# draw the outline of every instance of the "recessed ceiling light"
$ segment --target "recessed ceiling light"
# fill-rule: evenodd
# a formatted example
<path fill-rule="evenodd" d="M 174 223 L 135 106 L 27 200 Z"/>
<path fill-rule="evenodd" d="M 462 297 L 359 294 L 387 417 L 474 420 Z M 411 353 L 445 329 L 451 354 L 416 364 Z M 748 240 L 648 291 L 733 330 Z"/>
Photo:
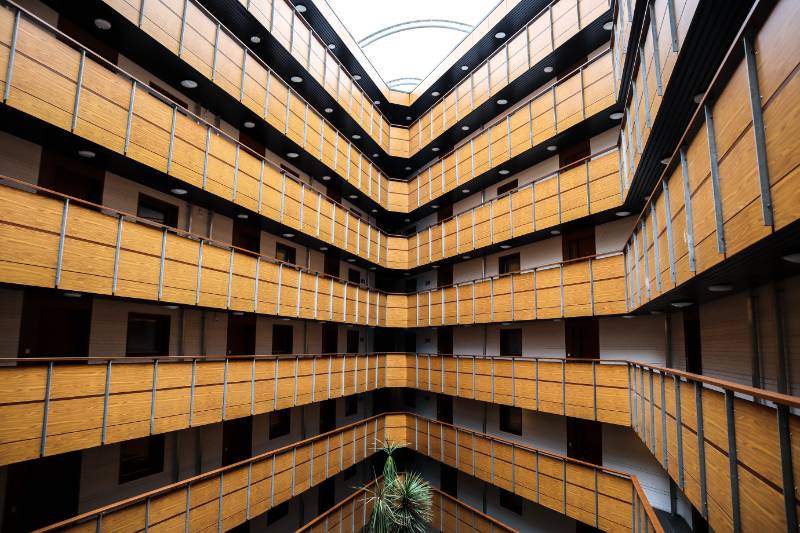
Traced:
<path fill-rule="evenodd" d="M 511 248 L 511 245 L 505 244 L 504 244 L 499 247 L 502 249 L 507 249 Z"/>
<path fill-rule="evenodd" d="M 462 259 L 471 259 L 471 256 L 467 254 L 466 254 L 462 256 Z"/>
<path fill-rule="evenodd" d="M 623 113 L 619 112 L 615 112 L 610 115 L 610 119 L 615 120 L 619 120 L 623 118 Z"/>
<path fill-rule="evenodd" d="M 332 43 L 327 45 L 328 49 L 332 50 L 336 49 L 336 44 Z"/>
<path fill-rule="evenodd" d="M 85 158 L 93 158 L 97 155 L 94 151 L 88 150 L 79 150 L 78 153 L 79 156 Z"/>
<path fill-rule="evenodd" d="M 328 181 L 332 178 L 330 176 L 326 175 L 325 175 L 320 178 L 324 181 Z"/>
<path fill-rule="evenodd" d="M 78 298 L 82 297 L 82 293 L 72 291 L 68 291 L 63 294 L 65 297 L 74 298 Z"/>
<path fill-rule="evenodd" d="M 333 109 L 328 107 L 326 108 L 324 108 L 324 112 L 328 114 L 332 113 L 333 111 Z"/>
<path fill-rule="evenodd" d="M 246 128 L 251 129 L 255 127 L 255 123 L 251 121 L 247 121 L 243 123 L 243 126 Z"/>
<path fill-rule="evenodd" d="M 376 100 L 372 103 L 374 103 L 374 105 L 380 105 L 381 103 L 381 101 L 380 100 Z"/>
<path fill-rule="evenodd" d="M 378 211 L 377 209 L 373 208 L 372 210 L 371 208 L 371 213 L 377 213 Z"/>
<path fill-rule="evenodd" d="M 467 131 L 471 128 L 467 125 L 462 125 L 461 128 L 463 131 Z"/>
<path fill-rule="evenodd" d="M 552 73 L 554 69 L 553 68 L 552 66 L 547 66 L 542 70 L 546 73 Z"/>
<path fill-rule="evenodd" d="M 546 148 L 547 151 L 553 152 L 557 150 L 557 146 L 553 145 L 548 145 Z"/>
<path fill-rule="evenodd" d="M 299 83 L 303 81 L 303 78 L 299 76 L 293 76 L 289 79 L 294 83 Z"/>
<path fill-rule="evenodd" d="M 434 91 L 430 94 L 435 97 L 436 97 L 440 96 L 440 92 L 436 91 Z"/>
<path fill-rule="evenodd" d="M 376 269 L 376 267 L 375 266 L 371 266 L 370 268 L 369 266 L 369 270 L 375 271 Z"/>
<path fill-rule="evenodd" d="M 631 214 L 630 211 L 623 210 L 615 212 L 617 213 L 614 214 L 619 217 L 625 217 L 630 215 Z"/>
<path fill-rule="evenodd" d="M 354 258 L 348 258 L 347 261 L 348 262 L 352 263 L 356 261 L 356 259 Z"/>
<path fill-rule="evenodd" d="M 362 137 L 358 134 L 354 134 L 350 137 L 355 140 L 360 140 L 361 138 Z"/>
<path fill-rule="evenodd" d="M 557 229 L 552 229 L 554 230 L 550 230 L 550 234 L 553 235 L 560 235 L 561 233 L 561 231 Z"/>
<path fill-rule="evenodd" d="M 404 118 L 408 121 L 412 120 L 412 117 L 411 116 L 407 116 Z"/>
<path fill-rule="evenodd" d="M 441 149 L 437 147 L 433 147 L 431 150 L 434 152 L 439 152 L 440 150 Z"/>
<path fill-rule="evenodd" d="M 405 171 L 410 171 L 411 169 L 411 167 L 409 166 L 407 166 L 405 167 L 404 168 Z"/>
<path fill-rule="evenodd" d="M 238 219 L 243 219 L 243 220 L 248 218 L 249 216 L 248 214 L 244 213 L 241 213 L 237 214 L 237 216 Z"/>
<path fill-rule="evenodd" d="M 729 292 L 733 290 L 733 286 L 730 284 L 716 284 L 708 287 L 709 292 Z"/>
<path fill-rule="evenodd" d="M 322 246 L 318 249 L 321 251 L 327 251 L 328 249 L 328 247 L 326 246 Z"/>
<path fill-rule="evenodd" d="M 506 37 L 506 33 L 502 32 L 498 32 L 493 36 L 497 39 L 502 39 Z"/>
<path fill-rule="evenodd" d="M 353 80 L 357 81 L 361 80 L 361 76 L 356 74 L 357 75 L 353 75 Z"/>
<path fill-rule="evenodd" d="M 670 303 L 672 306 L 678 308 L 685 308 L 690 306 L 693 305 L 693 302 L 687 301 L 678 301 Z"/>
<path fill-rule="evenodd" d="M 405 218 L 404 221 L 406 223 L 410 222 L 410 219 L 409 218 Z"/>
<path fill-rule="evenodd" d="M 243 316 L 244 313 L 241 311 L 234 311 L 233 310 L 232 315 L 237 316 Z"/>
<path fill-rule="evenodd" d="M 189 89 L 193 89 L 197 87 L 198 85 L 196 81 L 189 79 L 185 79 L 180 82 L 180 83 L 182 87 Z"/>
<path fill-rule="evenodd" d="M 498 99 L 497 102 L 498 105 L 506 105 L 508 103 L 506 99 Z"/>
<path fill-rule="evenodd" d="M 373 153 L 372 156 L 374 158 L 378 158 L 379 156 L 379 154 L 377 153 Z"/>
<path fill-rule="evenodd" d="M 291 158 L 295 158 L 299 157 L 299 154 L 294 152 L 289 152 L 288 154 L 287 152 L 287 157 Z"/>
<path fill-rule="evenodd" d="M 169 191 L 172 193 L 176 195 L 183 195 L 187 194 L 188 191 L 186 189 L 180 188 L 173 188 Z"/>
<path fill-rule="evenodd" d="M 701 102 L 705 95 L 704 93 L 699 93 L 695 95 L 694 94 L 693 101 L 694 103 L 698 104 Z"/>
<path fill-rule="evenodd" d="M 307 11 L 306 5 L 298 4 L 295 7 L 296 11 L 300 13 L 303 13 Z"/>
<path fill-rule="evenodd" d="M 782 259 L 788 262 L 793 263 L 800 263 L 800 253 L 793 253 L 782 256 Z"/>
<path fill-rule="evenodd" d="M 167 309 L 174 310 L 179 308 L 179 306 L 174 304 L 163 305 Z"/>
<path fill-rule="evenodd" d="M 97 28 L 101 30 L 109 30 L 111 27 L 111 23 L 107 20 L 102 18 L 98 18 L 94 20 L 94 23 Z"/>
<path fill-rule="evenodd" d="M 499 171 L 500 176 L 501 175 L 507 175 L 511 172 L 509 170 L 503 169 Z"/>
<path fill-rule="evenodd" d="M 632 319 L 636 317 L 633 315 L 622 315 L 622 318 L 627 319 Z"/>
<path fill-rule="evenodd" d="M 404 276 L 408 276 L 411 274 L 407 272 L 404 272 L 403 274 Z"/>
<path fill-rule="evenodd" d="M 665 157 L 660 160 L 660 163 L 663 165 L 668 165 L 670 161 L 670 159 L 669 157 Z"/>
<path fill-rule="evenodd" d="M 290 318 L 281 318 L 282 321 L 290 321 Z"/>
<path fill-rule="evenodd" d="M 355 194 L 350 194 L 348 197 L 351 199 L 356 199 L 359 197 Z"/>
<path fill-rule="evenodd" d="M 460 67 L 462 71 L 466 71 L 469 70 L 469 66 L 467 65 L 463 65 Z"/>
<path fill-rule="evenodd" d="M 250 37 L 250 39 L 251 43 L 258 44 L 261 42 L 261 38 L 258 36 L 254 35 Z"/>
<path fill-rule="evenodd" d="M 604 30 L 609 31 L 613 29 L 613 25 L 614 25 L 613 21 L 608 21 L 602 25 Z"/>
<path fill-rule="evenodd" d="M 436 209 L 438 209 L 440 206 L 437 204 L 431 204 L 431 208 Z"/>
<path fill-rule="evenodd" d="M 652 315 L 659 315 L 663 314 L 662 311 L 656 310 L 651 310 L 650 313 Z"/>
<path fill-rule="evenodd" d="M 463 189 L 460 191 L 464 194 L 466 194 L 470 193 L 470 189 L 465 189 L 467 188 Z"/>
<path fill-rule="evenodd" d="M 286 238 L 292 238 L 296 235 L 292 233 L 283 233 L 282 236 Z"/>

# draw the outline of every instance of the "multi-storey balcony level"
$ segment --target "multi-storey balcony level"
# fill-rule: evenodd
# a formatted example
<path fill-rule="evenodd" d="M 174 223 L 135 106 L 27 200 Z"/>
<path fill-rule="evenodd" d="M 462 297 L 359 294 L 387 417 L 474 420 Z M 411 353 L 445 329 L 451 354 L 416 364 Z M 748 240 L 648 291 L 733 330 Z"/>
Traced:
<path fill-rule="evenodd" d="M 400 472 L 416 472 L 432 486 L 431 531 L 565 532 L 797 531 L 800 470 L 800 310 L 800 173 L 800 5 L 797 1 L 553 0 L 404 3 L 331 0 L 0 0 L 0 531 L 369 531 L 374 491 L 382 485 L 383 444 L 403 444 L 395 457 Z"/>

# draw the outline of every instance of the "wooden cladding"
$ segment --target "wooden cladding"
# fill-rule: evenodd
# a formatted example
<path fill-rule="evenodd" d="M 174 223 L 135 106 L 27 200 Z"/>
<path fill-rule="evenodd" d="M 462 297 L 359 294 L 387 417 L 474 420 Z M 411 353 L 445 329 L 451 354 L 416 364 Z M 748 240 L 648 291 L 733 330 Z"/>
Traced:
<path fill-rule="evenodd" d="M 519 359 L 413 354 L 360 354 L 292 357 L 230 357 L 226 358 L 90 359 L 44 363 L 21 359 L 15 367 L 0 367 L 5 385 L 0 393 L 0 417 L 6 422 L 0 430 L 0 465 L 248 416 L 388 387 L 404 387 L 622 425 L 629 424 L 627 365 L 610 362 L 584 362 L 554 359 Z"/>
<path fill-rule="evenodd" d="M 786 21 L 800 16 L 796 2 L 780 2 L 755 38 L 745 37 L 733 49 L 735 54 L 728 59 L 730 78 L 719 80 L 716 99 L 704 101 L 677 155 L 670 163 L 625 247 L 625 263 L 628 285 L 628 308 L 635 308 L 667 292 L 800 218 L 800 199 L 797 167 L 800 162 L 800 123 L 797 119 L 799 78 L 796 72 L 800 50 Z"/>
<path fill-rule="evenodd" d="M 787 517 L 796 517 L 798 491 L 794 480 L 800 479 L 800 419 L 789 412 L 789 406 L 754 402 L 750 397 L 740 397 L 734 390 L 710 388 L 686 375 L 672 374 L 668 371 L 633 364 L 630 368 L 632 399 L 631 419 L 634 430 L 690 501 L 706 518 L 714 531 L 790 531 L 797 525 L 787 522 Z M 794 507 L 794 515 L 788 514 L 787 505 Z"/>
<path fill-rule="evenodd" d="M 626 193 L 634 178 L 639 161 L 647 143 L 653 123 L 660 107 L 664 92 L 673 72 L 678 55 L 695 13 L 697 2 L 686 0 L 672 0 L 648 4 L 646 8 L 645 24 L 636 54 L 633 73 L 630 81 L 623 125 L 620 134 L 620 145 L 623 152 L 622 170 L 624 186 Z M 640 36 L 631 36 L 630 18 L 633 14 L 631 3 L 620 2 L 616 27 L 618 36 L 621 40 L 633 38 L 638 40 Z M 613 50 L 622 52 L 616 59 L 620 63 L 618 73 L 624 64 L 626 47 L 615 46 Z"/>
<path fill-rule="evenodd" d="M 474 508 L 432 486 L 432 526 L 438 526 L 439 531 L 447 532 L 484 533 L 495 530 L 499 533 L 517 533 L 517 531 Z M 296 533 L 328 533 L 332 531 L 346 531 L 357 532 L 367 527 L 373 503 L 370 497 L 370 491 L 374 491 L 376 484 L 372 482 L 352 494 L 330 509 L 296 531 Z"/>
<path fill-rule="evenodd" d="M 308 489 L 352 465 L 367 459 L 381 442 L 409 443 L 411 449 L 582 522 L 610 531 L 662 532 L 652 509 L 632 476 L 488 436 L 407 413 L 392 413 L 374 417 L 280 449 L 262 454 L 244 462 L 210 472 L 103 508 L 46 528 L 41 531 L 139 531 L 153 528 L 201 530 L 206 529 L 228 530 Z M 636 500 L 643 511 L 644 522 L 634 522 Z M 442 523 L 446 518 L 440 510 L 439 518 Z M 357 515 L 350 515 L 351 523 Z"/>
<path fill-rule="evenodd" d="M 149 223 L 131 215 L 88 207 L 73 199 L 35 194 L 3 185 L 0 189 L 0 234 L 8 245 L 0 247 L 0 282 L 51 288 L 290 317 L 390 327 L 410 327 L 624 313 L 625 309 L 625 283 L 621 254 L 585 259 L 433 290 L 413 295 L 384 293 L 304 270 L 215 241 Z"/>

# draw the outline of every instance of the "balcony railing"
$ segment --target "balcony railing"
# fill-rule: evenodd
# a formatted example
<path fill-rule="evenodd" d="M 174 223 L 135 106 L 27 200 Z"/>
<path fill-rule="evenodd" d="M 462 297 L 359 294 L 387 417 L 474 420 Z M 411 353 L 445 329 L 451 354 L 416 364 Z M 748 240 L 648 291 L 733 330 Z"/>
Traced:
<path fill-rule="evenodd" d="M 369 457 L 381 442 L 408 442 L 411 449 L 496 486 L 504 488 L 564 515 L 605 530 L 646 531 L 662 532 L 652 507 L 633 476 L 408 413 L 392 413 L 376 416 L 250 459 L 92 511 L 46 528 L 39 531 L 77 531 L 92 527 L 96 530 L 135 531 L 158 527 L 197 530 L 214 527 L 227 530 L 312 487 L 316 484 Z"/>

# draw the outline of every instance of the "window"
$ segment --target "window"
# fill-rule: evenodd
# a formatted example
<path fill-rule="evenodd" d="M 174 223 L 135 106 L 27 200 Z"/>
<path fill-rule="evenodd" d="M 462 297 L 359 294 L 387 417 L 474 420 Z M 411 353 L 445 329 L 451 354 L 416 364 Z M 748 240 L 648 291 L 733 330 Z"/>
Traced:
<path fill-rule="evenodd" d="M 522 435 L 522 412 L 520 408 L 502 405 L 500 407 L 500 430 L 510 434 Z"/>
<path fill-rule="evenodd" d="M 508 192 L 517 188 L 518 186 L 518 180 L 514 179 L 502 185 L 497 188 L 497 196 L 500 196 Z"/>
<path fill-rule="evenodd" d="M 259 227 L 244 220 L 236 218 L 233 223 L 232 244 L 237 247 L 257 253 L 261 252 L 261 232 Z"/>
<path fill-rule="evenodd" d="M 154 315 L 135 313 L 129 313 L 128 318 L 126 349 L 126 356 L 154 356 L 169 355 L 170 316 L 166 315 Z"/>
<path fill-rule="evenodd" d="M 355 395 L 345 396 L 345 416 L 350 416 L 356 414 L 358 410 L 358 396 Z"/>
<path fill-rule="evenodd" d="M 500 355 L 509 356 L 522 356 L 522 329 L 518 328 L 516 329 L 504 329 L 500 330 Z"/>
<path fill-rule="evenodd" d="M 271 412 L 269 422 L 269 439 L 273 439 L 290 434 L 291 428 L 291 412 L 289 408 Z"/>
<path fill-rule="evenodd" d="M 138 198 L 137 215 L 138 217 L 171 227 L 177 227 L 178 217 L 178 207 L 173 205 L 140 193 Z"/>
<path fill-rule="evenodd" d="M 291 354 L 293 350 L 293 326 L 289 325 L 273 324 L 272 333 L 272 354 Z"/>
<path fill-rule="evenodd" d="M 500 488 L 499 491 L 499 502 L 501 506 L 521 516 L 523 502 L 522 497 L 504 489 Z"/>
<path fill-rule="evenodd" d="M 585 228 L 581 228 L 567 232 L 562 235 L 562 248 L 563 260 L 565 261 L 592 256 L 596 254 L 595 232 L 595 228 L 591 226 Z"/>
<path fill-rule="evenodd" d="M 289 502 L 287 501 L 273 507 L 267 511 L 267 526 L 272 525 L 281 519 L 288 515 L 289 507 Z"/>
<path fill-rule="evenodd" d="M 289 263 L 296 264 L 296 252 L 295 248 L 289 246 L 279 242 L 276 245 L 275 258 L 281 261 Z"/>
<path fill-rule="evenodd" d="M 499 258 L 499 274 L 505 274 L 513 272 L 519 272 L 521 267 L 520 262 L 520 253 L 515 253 L 509 255 L 503 256 Z"/>
<path fill-rule="evenodd" d="M 359 346 L 360 334 L 358 330 L 347 330 L 346 335 L 346 353 L 359 353 Z"/>
<path fill-rule="evenodd" d="M 348 271 L 348 281 L 352 283 L 359 284 L 361 283 L 361 274 L 359 270 L 351 268 L 349 268 Z"/>
<path fill-rule="evenodd" d="M 164 451 L 165 435 L 161 434 L 120 442 L 119 484 L 125 483 L 151 475 L 162 472 L 164 467 Z"/>

